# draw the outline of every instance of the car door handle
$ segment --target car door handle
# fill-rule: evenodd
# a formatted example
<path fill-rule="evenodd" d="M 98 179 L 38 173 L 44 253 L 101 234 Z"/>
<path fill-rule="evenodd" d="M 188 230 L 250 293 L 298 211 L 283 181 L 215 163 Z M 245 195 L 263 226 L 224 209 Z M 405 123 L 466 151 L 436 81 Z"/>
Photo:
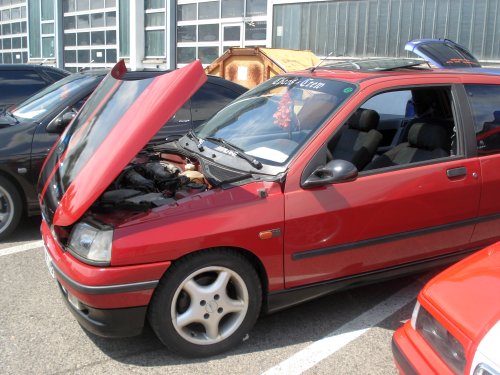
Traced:
<path fill-rule="evenodd" d="M 454 178 L 459 177 L 466 176 L 467 172 L 467 171 L 466 167 L 458 167 L 456 168 L 448 169 L 446 173 L 448 178 Z"/>

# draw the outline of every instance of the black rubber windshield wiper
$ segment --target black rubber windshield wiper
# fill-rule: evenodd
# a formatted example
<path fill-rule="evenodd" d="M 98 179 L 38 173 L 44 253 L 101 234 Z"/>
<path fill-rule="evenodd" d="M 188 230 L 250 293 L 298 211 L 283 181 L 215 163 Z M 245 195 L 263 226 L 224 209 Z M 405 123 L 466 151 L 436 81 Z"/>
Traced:
<path fill-rule="evenodd" d="M 214 137 L 207 137 L 204 139 L 222 145 L 227 149 L 231 151 L 236 155 L 245 160 L 249 163 L 255 168 L 260 170 L 263 166 L 258 160 L 251 156 L 247 154 L 240 148 L 234 145 L 222 138 Z"/>
<path fill-rule="evenodd" d="M 9 110 L 4 110 L 2 114 L 2 115 L 6 115 L 12 118 L 15 122 L 15 124 L 19 124 L 20 122 L 16 116 L 11 112 L 7 111 Z"/>
<path fill-rule="evenodd" d="M 202 145 L 203 141 L 196 135 L 192 129 L 187 133 L 187 137 L 194 141 L 199 151 L 202 152 L 204 151 L 204 147 Z"/>

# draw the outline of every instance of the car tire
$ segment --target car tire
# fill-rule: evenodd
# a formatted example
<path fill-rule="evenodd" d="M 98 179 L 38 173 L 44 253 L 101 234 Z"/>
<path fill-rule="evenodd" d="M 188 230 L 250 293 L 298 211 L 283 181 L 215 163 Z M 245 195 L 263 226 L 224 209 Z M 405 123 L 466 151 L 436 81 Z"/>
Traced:
<path fill-rule="evenodd" d="M 231 349 L 244 340 L 259 315 L 262 301 L 262 288 L 256 270 L 243 255 L 228 249 L 217 249 L 191 254 L 175 262 L 169 269 L 161 280 L 153 296 L 148 313 L 150 324 L 157 336 L 169 350 L 186 357 L 202 357 L 214 355 Z"/>
<path fill-rule="evenodd" d="M 0 176 L 0 240 L 4 239 L 12 233 L 19 223 L 22 212 L 22 201 L 18 191 L 12 183 L 4 177 Z"/>

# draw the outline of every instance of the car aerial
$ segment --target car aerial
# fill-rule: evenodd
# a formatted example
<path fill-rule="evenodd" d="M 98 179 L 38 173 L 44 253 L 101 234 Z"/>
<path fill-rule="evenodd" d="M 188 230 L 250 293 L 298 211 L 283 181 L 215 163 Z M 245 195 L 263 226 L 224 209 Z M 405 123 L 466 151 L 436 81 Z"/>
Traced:
<path fill-rule="evenodd" d="M 23 212 L 30 216 L 40 213 L 35 187 L 42 164 L 50 149 L 62 132 L 106 74 L 105 70 L 89 70 L 73 74 L 51 85 L 11 110 L 5 110 L 0 117 L 0 240 L 6 238 L 18 225 Z M 162 142 L 167 136 L 182 135 L 212 116 L 216 111 L 246 91 L 244 87 L 218 77 L 211 76 L 206 83 L 168 122 L 153 138 L 152 142 Z M 151 77 L 165 73 L 164 71 L 151 70 L 127 72 L 128 79 Z"/>
<path fill-rule="evenodd" d="M 500 243 L 495 243 L 452 266 L 429 281 L 419 294 L 412 318 L 396 331 L 393 337 L 392 348 L 396 365 L 401 374 L 460 374 L 493 375 L 500 374 L 500 306 L 498 295 L 500 288 Z"/>
<path fill-rule="evenodd" d="M 16 64 L 0 64 L 0 110 L 7 108 L 20 103 L 35 93 L 57 81 L 71 74 L 63 69 L 42 65 Z"/>
<path fill-rule="evenodd" d="M 499 238 L 500 206 L 497 194 L 500 183 L 498 143 L 485 137 L 479 144 L 476 137 L 498 127 L 494 115 L 500 101 L 500 76 L 485 73 L 415 67 L 415 62 L 394 60 L 391 66 L 357 71 L 322 66 L 274 77 L 236 99 L 195 130 L 172 142 L 146 147 L 150 138 L 205 80 L 199 61 L 157 78 L 130 82 L 122 78 L 123 63 L 118 63 L 68 127 L 47 158 L 38 185 L 43 220 L 41 228 L 47 263 L 71 312 L 85 329 L 103 336 L 126 336 L 140 333 L 147 319 L 160 340 L 171 350 L 186 356 L 207 356 L 227 350 L 244 339 L 260 313 L 273 312 L 342 289 L 454 261 Z"/>

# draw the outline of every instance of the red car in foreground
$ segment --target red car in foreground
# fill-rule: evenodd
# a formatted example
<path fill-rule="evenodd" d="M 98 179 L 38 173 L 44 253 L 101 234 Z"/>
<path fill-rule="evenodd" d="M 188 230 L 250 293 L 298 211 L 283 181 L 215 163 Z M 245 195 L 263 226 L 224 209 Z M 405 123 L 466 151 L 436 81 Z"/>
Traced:
<path fill-rule="evenodd" d="M 397 367 L 402 374 L 459 374 L 496 375 L 500 374 L 500 302 L 499 298 L 500 284 L 500 243 L 496 243 L 465 259 L 444 271 L 429 282 L 420 293 L 411 321 L 406 322 L 404 326 L 397 330 L 394 335 L 392 348 Z"/>
<path fill-rule="evenodd" d="M 162 342 L 175 352 L 191 356 L 211 355 L 231 348 L 245 337 L 261 312 L 272 312 L 344 288 L 356 286 L 456 260 L 475 249 L 500 239 L 500 159 L 495 142 L 482 142 L 480 154 L 475 134 L 498 125 L 493 116 L 500 102 L 500 77 L 484 73 L 422 68 L 419 61 L 385 61 L 383 69 L 352 70 L 323 66 L 275 77 L 236 99 L 204 124 L 178 140 L 148 148 L 146 143 L 206 79 L 198 61 L 174 72 L 150 79 L 129 81 L 121 79 L 126 67 L 120 62 L 90 98 L 50 152 L 39 179 L 39 196 L 43 215 L 42 232 L 48 262 L 68 306 L 83 327 L 101 336 L 121 336 L 141 333 L 146 318 Z"/>

